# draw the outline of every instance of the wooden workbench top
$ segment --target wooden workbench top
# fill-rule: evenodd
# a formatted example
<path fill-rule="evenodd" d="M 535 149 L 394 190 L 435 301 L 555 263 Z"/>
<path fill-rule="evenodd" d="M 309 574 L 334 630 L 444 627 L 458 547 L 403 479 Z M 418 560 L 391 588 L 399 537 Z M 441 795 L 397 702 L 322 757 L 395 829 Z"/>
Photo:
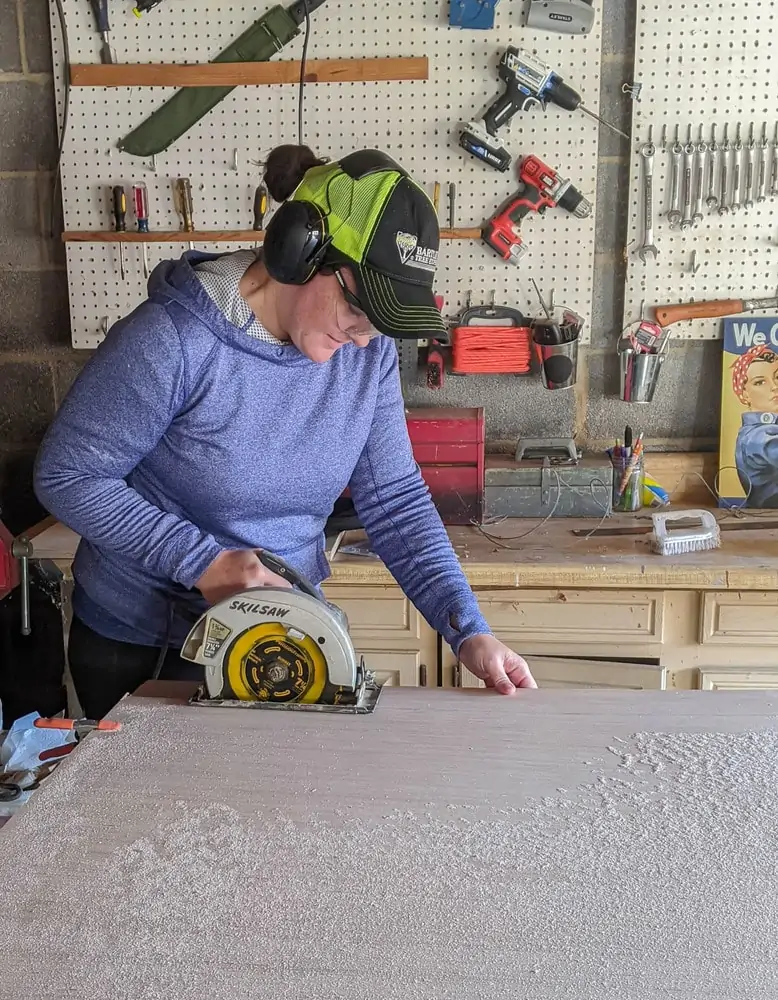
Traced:
<path fill-rule="evenodd" d="M 475 587 L 582 588 L 623 588 L 737 590 L 778 590 L 778 529 L 723 532 L 721 549 L 673 558 L 661 557 L 650 552 L 647 536 L 579 538 L 572 534 L 573 529 L 597 527 L 597 521 L 557 518 L 542 524 L 534 520 L 514 519 L 480 530 L 475 527 L 451 527 L 448 532 L 470 583 Z M 394 582 L 387 568 L 376 559 L 337 553 L 332 563 L 332 583 L 378 585 Z M 79 537 L 63 525 L 54 522 L 33 538 L 35 557 L 66 564 L 72 560 Z M 608 526 L 650 522 L 650 513 L 644 512 L 636 516 L 618 515 L 606 521 Z M 774 514 L 757 513 L 747 518 L 776 520 Z M 361 533 L 349 533 L 346 542 L 361 538 Z"/>
<path fill-rule="evenodd" d="M 768 692 L 737 694 L 530 691 L 507 698 L 488 692 L 386 689 L 374 714 L 362 717 L 187 706 L 183 698 L 130 697 L 111 714 L 124 725 L 116 734 L 91 733 L 0 834 L 0 975 L 3 997 L 55 1000 L 85 996 L 126 1000 L 255 1000 L 259 996 L 283 1000 L 510 1000 L 611 1000 L 615 998 L 773 1000 L 778 993 L 778 967 L 773 954 L 778 871 L 774 818 L 778 805 L 778 698 Z"/>

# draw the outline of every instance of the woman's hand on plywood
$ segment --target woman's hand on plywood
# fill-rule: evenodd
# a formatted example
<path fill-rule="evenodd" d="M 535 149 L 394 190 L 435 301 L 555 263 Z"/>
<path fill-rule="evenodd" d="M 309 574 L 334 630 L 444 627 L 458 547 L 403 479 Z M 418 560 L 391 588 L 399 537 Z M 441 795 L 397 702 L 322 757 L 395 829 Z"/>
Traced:
<path fill-rule="evenodd" d="M 523 658 L 493 636 L 488 633 L 467 638 L 460 646 L 458 656 L 460 663 L 479 679 L 483 680 L 487 687 L 493 688 L 501 694 L 509 695 L 514 693 L 517 688 L 536 688 L 537 686 L 527 663 Z"/>

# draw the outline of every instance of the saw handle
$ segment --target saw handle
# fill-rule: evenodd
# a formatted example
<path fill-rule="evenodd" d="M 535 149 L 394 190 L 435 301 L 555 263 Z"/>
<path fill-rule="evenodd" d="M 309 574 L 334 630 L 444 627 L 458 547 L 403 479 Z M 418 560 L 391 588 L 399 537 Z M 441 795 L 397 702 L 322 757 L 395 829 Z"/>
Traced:
<path fill-rule="evenodd" d="M 322 601 L 321 595 L 309 580 L 278 556 L 265 550 L 258 548 L 254 550 L 260 562 L 269 570 L 299 589 L 299 590 L 317 600 Z"/>
<path fill-rule="evenodd" d="M 664 328 L 678 322 L 695 319 L 702 319 L 722 317 L 743 312 L 745 304 L 740 300 L 721 300 L 719 301 L 707 301 L 655 307 L 655 315 L 658 323 Z"/>

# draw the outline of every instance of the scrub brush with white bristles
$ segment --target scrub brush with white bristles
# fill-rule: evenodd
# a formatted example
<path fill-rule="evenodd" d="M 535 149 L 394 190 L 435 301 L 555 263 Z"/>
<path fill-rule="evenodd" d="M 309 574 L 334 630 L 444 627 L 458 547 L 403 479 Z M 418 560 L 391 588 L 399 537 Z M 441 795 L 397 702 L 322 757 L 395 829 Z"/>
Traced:
<path fill-rule="evenodd" d="M 652 550 L 660 555 L 669 556 L 718 548 L 721 544 L 721 534 L 719 526 L 713 514 L 706 510 L 688 510 L 684 511 L 654 513 L 652 517 L 653 525 L 653 533 L 650 540 Z M 672 522 L 684 521 L 683 526 L 673 527 Z M 699 523 L 689 525 L 689 521 Z"/>

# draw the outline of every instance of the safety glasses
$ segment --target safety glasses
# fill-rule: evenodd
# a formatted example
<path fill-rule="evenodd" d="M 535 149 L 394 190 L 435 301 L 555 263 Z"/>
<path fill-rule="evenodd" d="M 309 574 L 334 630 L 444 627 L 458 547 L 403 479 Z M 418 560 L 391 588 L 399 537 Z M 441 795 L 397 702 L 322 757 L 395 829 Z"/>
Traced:
<path fill-rule="evenodd" d="M 332 268 L 333 272 L 339 285 L 346 304 L 348 317 L 347 324 L 341 327 L 342 332 L 351 337 L 372 338 L 380 336 L 380 332 L 375 329 L 366 314 L 358 298 L 347 285 L 340 268 Z"/>

